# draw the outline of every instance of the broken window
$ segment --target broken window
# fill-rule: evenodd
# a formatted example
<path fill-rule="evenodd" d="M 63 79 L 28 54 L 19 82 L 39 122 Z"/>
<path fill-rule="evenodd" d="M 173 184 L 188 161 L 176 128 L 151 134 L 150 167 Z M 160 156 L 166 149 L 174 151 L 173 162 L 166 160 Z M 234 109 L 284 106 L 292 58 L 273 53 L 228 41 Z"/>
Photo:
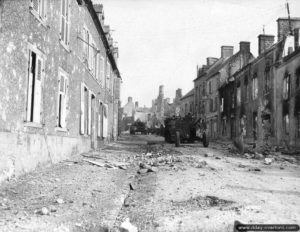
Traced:
<path fill-rule="evenodd" d="M 283 80 L 283 99 L 285 100 L 289 99 L 290 95 L 290 74 L 286 74 Z"/>
<path fill-rule="evenodd" d="M 34 14 L 40 18 L 40 19 L 44 19 L 46 18 L 47 8 L 47 0 L 31 0 L 31 9 L 33 9 L 36 14 Z"/>
<path fill-rule="evenodd" d="M 35 52 L 30 50 L 29 55 L 29 60 L 30 58 L 29 65 L 28 85 L 27 92 L 27 113 L 26 118 L 28 122 L 33 122 L 40 123 L 41 107 L 41 97 L 42 83 L 42 79 L 44 71 L 44 63 L 42 58 Z"/>
<path fill-rule="evenodd" d="M 296 134 L 299 139 L 300 137 L 300 114 L 298 114 L 297 117 L 297 129 Z"/>
<path fill-rule="evenodd" d="M 221 98 L 220 111 L 223 112 L 224 110 L 224 98 L 223 97 Z"/>
<path fill-rule="evenodd" d="M 60 34 L 60 39 L 63 44 L 67 46 L 69 45 L 69 41 L 70 23 L 70 5 L 69 1 L 71 0 L 61 0 L 61 17 Z"/>
<path fill-rule="evenodd" d="M 237 100 L 236 98 L 237 102 L 237 105 L 240 106 L 241 104 L 241 89 L 239 84 L 237 87 Z"/>
<path fill-rule="evenodd" d="M 270 67 L 267 66 L 265 72 L 265 77 L 264 86 L 265 94 L 268 94 L 270 91 L 271 86 Z"/>
<path fill-rule="evenodd" d="M 296 71 L 296 89 L 299 89 L 300 87 L 300 67 L 298 67 Z"/>
<path fill-rule="evenodd" d="M 287 113 L 285 116 L 284 114 L 283 121 L 283 126 L 284 132 L 287 136 L 289 133 L 289 116 Z"/>
<path fill-rule="evenodd" d="M 244 86 L 245 92 L 245 102 L 247 102 L 249 97 L 248 94 L 249 96 L 248 91 L 249 91 L 248 88 L 249 84 L 248 86 L 248 79 L 246 76 L 244 84 L 245 88 Z"/>
<path fill-rule="evenodd" d="M 257 74 L 254 74 L 252 81 L 252 96 L 253 100 L 257 98 L 258 96 L 258 81 Z"/>
<path fill-rule="evenodd" d="M 66 113 L 67 101 L 68 83 L 68 79 L 67 74 L 61 71 L 59 72 L 58 89 L 58 100 L 57 119 L 57 126 L 63 128 L 67 127 L 66 126 Z"/>

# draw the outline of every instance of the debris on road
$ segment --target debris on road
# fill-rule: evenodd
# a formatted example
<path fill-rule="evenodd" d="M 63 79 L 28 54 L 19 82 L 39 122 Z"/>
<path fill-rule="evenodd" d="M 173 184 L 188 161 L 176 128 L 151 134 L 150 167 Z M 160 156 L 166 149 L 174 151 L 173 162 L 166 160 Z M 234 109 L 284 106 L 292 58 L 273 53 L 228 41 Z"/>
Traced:
<path fill-rule="evenodd" d="M 56 203 L 61 204 L 65 203 L 64 202 L 64 200 L 60 198 L 59 197 L 56 201 Z"/>
<path fill-rule="evenodd" d="M 264 161 L 265 166 L 266 165 L 270 165 L 273 161 L 273 159 L 271 158 L 265 158 Z"/>
<path fill-rule="evenodd" d="M 138 232 L 138 231 L 137 227 L 131 224 L 129 218 L 128 218 L 121 224 L 120 228 L 120 232 Z"/>
<path fill-rule="evenodd" d="M 106 161 L 104 162 L 94 161 L 86 159 L 82 159 L 87 162 L 95 165 L 100 167 L 115 168 L 119 168 L 125 170 L 126 170 L 128 165 L 129 165 L 129 163 L 119 162 L 110 162 Z"/>
<path fill-rule="evenodd" d="M 49 208 L 43 207 L 41 209 L 36 211 L 36 214 L 45 215 L 49 215 L 50 213 L 51 212 L 47 209 Z"/>
<path fill-rule="evenodd" d="M 261 169 L 257 168 L 250 168 L 249 171 L 261 171 Z"/>
<path fill-rule="evenodd" d="M 198 168 L 205 168 L 203 167 L 207 166 L 207 162 L 205 161 L 201 161 L 197 163 L 195 167 Z"/>

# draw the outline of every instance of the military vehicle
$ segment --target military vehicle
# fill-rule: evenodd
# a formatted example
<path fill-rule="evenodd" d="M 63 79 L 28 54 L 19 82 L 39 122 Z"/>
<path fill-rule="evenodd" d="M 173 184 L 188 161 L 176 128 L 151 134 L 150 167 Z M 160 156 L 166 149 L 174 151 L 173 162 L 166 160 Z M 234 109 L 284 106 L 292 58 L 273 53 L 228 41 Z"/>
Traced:
<path fill-rule="evenodd" d="M 142 134 L 147 134 L 147 130 L 146 125 L 145 123 L 139 120 L 135 121 L 130 127 L 130 134 L 134 134 L 133 135 L 140 132 Z"/>
<path fill-rule="evenodd" d="M 209 143 L 209 141 L 207 135 L 206 125 L 204 121 L 197 120 L 193 117 L 189 115 L 188 115 L 184 117 L 175 117 L 166 118 L 165 121 L 164 137 L 166 142 L 175 142 L 176 144 L 182 142 L 188 142 L 192 143 L 197 140 L 202 142 L 204 147 L 208 147 Z"/>

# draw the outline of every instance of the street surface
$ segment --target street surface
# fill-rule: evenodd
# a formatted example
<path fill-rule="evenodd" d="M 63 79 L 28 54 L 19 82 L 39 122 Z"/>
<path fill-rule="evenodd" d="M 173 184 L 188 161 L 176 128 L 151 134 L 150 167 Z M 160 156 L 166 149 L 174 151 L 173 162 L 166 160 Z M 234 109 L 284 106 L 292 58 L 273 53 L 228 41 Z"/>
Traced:
<path fill-rule="evenodd" d="M 0 190 L 0 231 L 127 231 L 120 229 L 123 222 L 129 219 L 131 225 L 143 232 L 162 231 L 232 231 L 235 220 L 247 224 L 300 224 L 300 173 L 298 156 L 285 155 L 280 152 L 274 152 L 264 155 L 258 153 L 242 155 L 235 153 L 230 144 L 222 143 L 210 143 L 209 148 L 204 148 L 201 143 L 183 144 L 177 148 L 172 144 L 165 144 L 162 137 L 151 135 L 123 135 L 118 142 L 106 146 L 99 151 L 93 151 L 73 157 L 69 160 L 44 168 L 39 168 L 35 171 L 2 184 Z"/>

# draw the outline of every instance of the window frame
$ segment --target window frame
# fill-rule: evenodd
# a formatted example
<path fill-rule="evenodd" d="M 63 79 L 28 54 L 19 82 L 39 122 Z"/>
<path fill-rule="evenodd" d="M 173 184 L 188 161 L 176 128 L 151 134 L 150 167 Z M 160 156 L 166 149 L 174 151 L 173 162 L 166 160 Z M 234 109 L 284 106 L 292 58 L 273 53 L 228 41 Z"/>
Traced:
<path fill-rule="evenodd" d="M 47 19 L 48 3 L 49 0 L 30 0 L 30 11 L 43 25 L 45 21 Z M 36 2 L 36 4 L 33 3 Z"/>
<path fill-rule="evenodd" d="M 70 37 L 70 30 L 71 22 L 70 17 L 71 19 L 70 12 L 70 0 L 61 0 L 60 20 L 60 34 L 59 39 L 62 46 L 68 51 L 69 51 Z M 65 2 L 65 12 L 63 12 L 63 5 Z M 63 29 L 64 27 L 64 31 L 62 31 Z"/>
<path fill-rule="evenodd" d="M 67 115 L 68 96 L 69 86 L 69 75 L 66 71 L 61 68 L 59 68 L 58 73 L 58 88 L 57 95 L 58 93 L 57 100 L 57 112 L 56 110 L 57 119 L 56 126 L 57 128 L 66 129 L 67 127 L 66 119 Z M 64 81 L 63 92 L 61 89 L 61 85 L 62 81 L 61 77 L 63 77 Z M 61 112 L 59 109 L 60 103 L 60 99 L 62 99 L 61 108 Z M 59 97 L 62 96 L 61 98 Z"/>
<path fill-rule="evenodd" d="M 29 56 L 28 67 L 27 89 L 26 110 L 26 115 L 25 122 L 30 123 L 37 125 L 42 125 L 43 103 L 43 88 L 45 72 L 45 66 L 46 56 L 39 49 L 32 45 L 28 43 L 28 52 Z M 33 66 L 32 61 L 32 56 L 33 52 L 35 54 L 34 77 L 32 71 Z M 39 60 L 40 62 L 40 78 L 38 78 L 39 67 Z"/>
<path fill-rule="evenodd" d="M 255 100 L 258 98 L 258 79 L 257 74 L 254 74 L 253 78 L 252 79 L 252 99 Z"/>
<path fill-rule="evenodd" d="M 291 87 L 291 77 L 290 73 L 286 73 L 283 79 L 283 91 L 282 96 L 284 100 L 288 100 L 290 99 Z"/>

